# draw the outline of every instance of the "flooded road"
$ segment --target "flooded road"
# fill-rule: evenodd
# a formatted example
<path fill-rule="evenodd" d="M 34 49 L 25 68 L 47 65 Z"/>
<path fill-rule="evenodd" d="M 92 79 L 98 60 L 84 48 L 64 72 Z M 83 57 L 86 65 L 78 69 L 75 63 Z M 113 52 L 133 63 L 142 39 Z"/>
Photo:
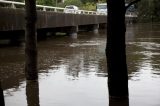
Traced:
<path fill-rule="evenodd" d="M 108 96 L 107 80 L 106 57 L 105 58 L 106 32 L 101 30 L 98 35 L 95 35 L 91 32 L 80 33 L 77 39 L 73 39 L 67 36 L 65 37 L 53 37 L 43 41 L 38 42 L 38 50 L 39 82 L 26 82 L 24 75 L 24 48 L 23 44 L 19 47 L 0 47 L 0 75 L 4 92 L 6 106 L 118 106 L 113 101 L 109 101 Z M 160 25 L 142 24 L 138 24 L 136 25 L 131 25 L 127 27 L 126 43 L 127 45 L 127 59 L 129 75 L 129 103 L 121 106 L 160 106 L 160 49 Z"/>

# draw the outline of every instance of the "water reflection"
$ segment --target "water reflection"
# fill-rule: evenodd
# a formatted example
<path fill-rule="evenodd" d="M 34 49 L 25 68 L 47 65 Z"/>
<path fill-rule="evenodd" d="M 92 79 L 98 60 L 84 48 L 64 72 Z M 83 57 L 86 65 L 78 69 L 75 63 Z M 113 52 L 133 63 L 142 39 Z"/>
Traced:
<path fill-rule="evenodd" d="M 160 61 L 160 36 L 159 38 L 160 31 L 157 30 L 160 28 L 160 27 L 156 25 L 145 25 L 139 24 L 141 25 L 137 25 L 135 31 L 134 40 L 128 41 L 127 44 L 127 59 L 129 72 L 129 76 L 130 80 L 129 79 L 130 98 L 130 104 L 134 106 L 135 105 L 134 101 L 136 101 L 136 106 L 152 106 L 156 105 L 158 106 L 160 105 L 159 98 L 159 90 L 160 86 L 159 81 L 160 81 L 158 73 L 160 73 L 160 69 L 159 65 Z"/>
<path fill-rule="evenodd" d="M 27 106 L 40 106 L 39 101 L 39 84 L 37 80 L 33 81 L 27 81 L 26 86 L 26 94 L 27 102 Z"/>
<path fill-rule="evenodd" d="M 124 102 L 121 103 L 114 101 L 108 99 L 107 77 L 106 66 L 106 59 L 104 51 L 106 42 L 106 36 L 104 32 L 97 35 L 93 35 L 88 32 L 86 33 L 80 33 L 77 39 L 72 39 L 68 37 L 57 37 L 49 38 L 46 40 L 38 42 L 38 47 L 39 51 L 38 55 L 39 75 L 39 82 L 29 83 L 25 84 L 24 71 L 24 47 L 14 47 L 0 48 L 0 61 L 0 71 L 0 76 L 2 80 L 2 86 L 4 90 L 5 102 L 7 106 L 31 106 L 32 103 L 38 106 L 81 106 L 110 106 L 122 104 L 129 104 Z M 158 32 L 160 28 L 155 26 L 139 25 L 133 25 L 127 27 L 127 61 L 129 73 L 129 80 L 130 106 L 151 106 L 160 105 L 159 99 L 160 79 L 160 69 L 159 65 L 160 61 L 160 32 Z M 38 92 L 40 87 L 40 93 Z"/>
<path fill-rule="evenodd" d="M 160 70 L 159 65 L 160 59 L 159 54 L 160 56 L 160 39 L 158 35 L 159 35 L 160 31 L 158 31 L 158 28 L 160 28 L 156 25 L 147 24 L 149 25 L 138 24 L 140 25 L 136 25 L 136 27 L 131 26 L 131 27 L 127 28 L 129 29 L 127 35 L 127 59 L 129 70 L 129 76 L 133 77 L 132 78 L 132 79 L 139 78 L 139 79 L 142 77 L 139 77 L 141 73 L 142 74 L 142 70 L 147 70 L 143 72 L 149 72 L 153 74 L 154 75 L 158 74 Z M 135 32 L 134 37 L 132 37 L 132 34 L 129 33 L 131 32 Z M 130 34 L 131 36 L 131 38 L 135 38 L 134 39 L 130 39 Z M 149 75 L 151 75 L 150 73 Z"/>
<path fill-rule="evenodd" d="M 9 89 L 13 87 L 14 87 L 18 88 L 20 86 L 20 82 L 24 81 L 25 78 L 24 77 L 24 49 L 23 47 L 7 47 L 5 48 L 0 48 L 0 76 L 2 84 L 2 86 L 4 90 Z"/>
<path fill-rule="evenodd" d="M 99 37 L 95 39 L 94 37 L 92 38 L 84 36 L 75 40 L 73 39 L 58 39 L 53 42 L 54 41 L 49 42 L 51 41 L 46 42 L 44 42 L 48 44 L 41 43 L 39 43 L 39 54 L 40 66 L 42 66 L 45 64 L 43 63 L 44 61 L 46 65 L 52 64 L 50 65 L 58 66 L 62 64 L 67 68 L 66 70 L 66 74 L 76 79 L 77 78 L 79 77 L 79 73 L 82 73 L 87 76 L 91 73 L 93 72 L 98 76 L 105 76 L 103 77 L 107 76 L 102 74 L 106 74 L 106 67 L 104 66 L 105 62 L 105 58 L 103 46 L 102 47 L 103 43 L 105 46 L 105 41 L 101 41 L 101 39 L 103 39 L 104 36 L 96 36 Z M 98 38 L 101 37 L 103 37 L 102 38 Z M 46 69 L 45 72 L 47 72 Z M 49 45 L 51 46 L 46 46 Z"/>
<path fill-rule="evenodd" d="M 117 99 L 115 99 L 109 98 L 109 106 L 129 106 L 129 98 Z"/>

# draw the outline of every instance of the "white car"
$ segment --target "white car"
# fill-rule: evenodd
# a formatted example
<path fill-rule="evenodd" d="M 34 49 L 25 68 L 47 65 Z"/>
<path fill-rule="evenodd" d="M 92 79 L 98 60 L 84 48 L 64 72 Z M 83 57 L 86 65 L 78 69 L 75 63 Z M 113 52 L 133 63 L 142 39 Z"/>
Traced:
<path fill-rule="evenodd" d="M 79 14 L 80 12 L 78 7 L 73 5 L 68 5 L 70 6 L 66 6 L 64 10 L 64 13 L 70 13 L 77 14 L 75 13 Z"/>
<path fill-rule="evenodd" d="M 96 7 L 97 11 L 97 14 L 100 15 L 107 15 L 107 3 L 98 3 Z"/>

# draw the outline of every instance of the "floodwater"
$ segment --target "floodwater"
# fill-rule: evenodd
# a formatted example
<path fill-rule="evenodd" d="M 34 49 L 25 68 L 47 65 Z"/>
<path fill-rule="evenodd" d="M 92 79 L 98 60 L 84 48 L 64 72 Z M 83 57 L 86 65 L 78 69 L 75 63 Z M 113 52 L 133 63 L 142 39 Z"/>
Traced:
<path fill-rule="evenodd" d="M 91 32 L 79 33 L 77 39 L 73 39 L 67 36 L 63 37 L 53 37 L 43 41 L 38 42 L 38 56 L 39 78 L 38 82 L 26 82 L 24 75 L 24 45 L 20 46 L 6 47 L 0 47 L 0 73 L 2 87 L 4 91 L 5 101 L 6 106 L 160 106 L 160 25 L 144 24 L 136 24 L 134 25 L 129 25 L 127 28 L 126 42 L 127 46 L 127 57 L 129 76 L 129 103 L 126 101 L 120 105 L 120 102 L 110 101 L 108 97 L 107 78 L 106 60 L 105 56 L 106 32 L 104 31 L 100 31 L 99 34 L 95 35 Z"/>

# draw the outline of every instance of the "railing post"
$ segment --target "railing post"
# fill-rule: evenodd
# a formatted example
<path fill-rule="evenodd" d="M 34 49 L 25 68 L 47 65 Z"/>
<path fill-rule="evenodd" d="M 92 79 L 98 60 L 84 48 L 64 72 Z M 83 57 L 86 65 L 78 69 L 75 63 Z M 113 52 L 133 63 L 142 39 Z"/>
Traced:
<path fill-rule="evenodd" d="M 11 8 L 16 8 L 15 4 L 13 2 L 11 5 Z"/>
<path fill-rule="evenodd" d="M 54 12 L 57 12 L 57 8 L 54 8 Z"/>
<path fill-rule="evenodd" d="M 43 11 L 46 11 L 46 9 L 47 8 L 43 7 Z"/>

